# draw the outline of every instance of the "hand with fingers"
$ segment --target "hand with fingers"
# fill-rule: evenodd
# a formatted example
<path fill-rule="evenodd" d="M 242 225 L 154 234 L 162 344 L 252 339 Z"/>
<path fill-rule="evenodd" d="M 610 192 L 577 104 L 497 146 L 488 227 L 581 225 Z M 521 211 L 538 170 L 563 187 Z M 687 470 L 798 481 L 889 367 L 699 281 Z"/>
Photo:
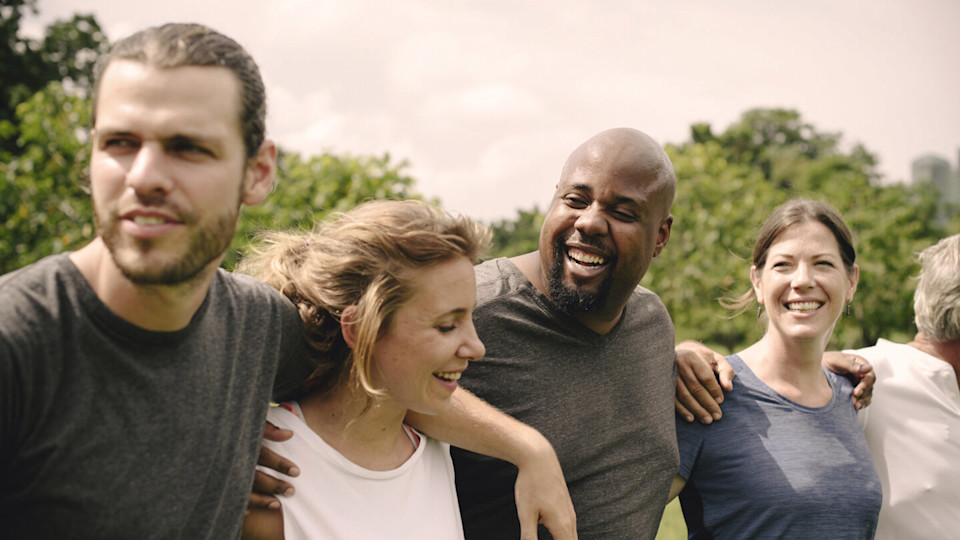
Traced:
<path fill-rule="evenodd" d="M 824 353 L 822 360 L 822 365 L 831 372 L 847 377 L 854 386 L 852 401 L 857 410 L 863 409 L 869 405 L 872 398 L 873 387 L 876 380 L 876 375 L 871 364 L 862 357 L 855 354 L 836 351 L 829 351 Z"/>
<path fill-rule="evenodd" d="M 734 372 L 724 356 L 695 341 L 684 341 L 676 346 L 677 382 L 677 391 L 675 401 L 676 412 L 688 422 L 693 422 L 696 417 L 705 425 L 722 418 L 720 405 L 723 401 L 723 391 L 732 391 Z"/>
<path fill-rule="evenodd" d="M 276 495 L 292 496 L 295 491 L 294 486 L 288 482 L 257 470 L 254 477 L 253 489 L 248 502 L 248 509 L 262 509 L 279 510 L 282 504 Z M 291 477 L 295 477 L 300 474 L 299 469 L 294 463 L 265 447 L 261 446 L 258 465 L 265 467 Z M 293 431 L 279 428 L 266 421 L 264 439 L 276 442 L 281 442 L 291 439 Z"/>

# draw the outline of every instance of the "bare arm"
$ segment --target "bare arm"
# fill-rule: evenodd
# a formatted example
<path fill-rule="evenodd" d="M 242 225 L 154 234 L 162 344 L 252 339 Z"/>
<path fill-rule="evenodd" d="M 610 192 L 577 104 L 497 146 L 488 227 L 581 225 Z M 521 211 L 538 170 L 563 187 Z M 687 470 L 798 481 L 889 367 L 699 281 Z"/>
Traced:
<path fill-rule="evenodd" d="M 282 513 L 261 508 L 253 508 L 248 511 L 244 517 L 243 529 L 241 540 L 284 540 L 283 518 Z"/>
<path fill-rule="evenodd" d="M 696 341 L 687 340 L 676 346 L 677 380 L 677 394 L 675 400 L 676 411 L 688 422 L 693 422 L 695 417 L 705 424 L 709 424 L 722 417 L 720 406 L 723 400 L 723 390 L 732 391 L 733 369 L 722 355 Z"/>
<path fill-rule="evenodd" d="M 687 481 L 681 476 L 678 473 L 674 478 L 671 485 L 668 497 L 667 502 L 668 503 L 678 496 L 683 489 Z"/>
<path fill-rule="evenodd" d="M 537 523 L 544 524 L 556 540 L 575 540 L 577 536 L 575 513 L 557 456 L 550 442 L 535 429 L 503 413 L 460 387 L 453 395 L 450 406 L 442 415 L 432 416 L 408 412 L 407 421 L 419 430 L 432 437 L 473 452 L 491 456 L 513 463 L 519 470 L 515 491 L 522 540 L 535 540 L 537 536 Z"/>

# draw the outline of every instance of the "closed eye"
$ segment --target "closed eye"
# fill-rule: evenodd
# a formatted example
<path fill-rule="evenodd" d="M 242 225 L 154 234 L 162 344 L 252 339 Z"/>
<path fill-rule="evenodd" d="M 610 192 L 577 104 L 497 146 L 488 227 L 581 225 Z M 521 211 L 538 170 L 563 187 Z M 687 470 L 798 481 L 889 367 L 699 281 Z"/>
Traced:
<path fill-rule="evenodd" d="M 172 142 L 168 147 L 168 151 L 180 154 L 194 154 L 210 156 L 214 154 L 208 149 L 200 145 L 185 141 Z"/>
<path fill-rule="evenodd" d="M 627 223 L 636 221 L 637 217 L 632 213 L 624 211 L 616 210 L 609 212 L 616 220 Z"/>
<path fill-rule="evenodd" d="M 564 202 L 569 206 L 576 209 L 580 209 L 584 208 L 588 206 L 588 202 L 581 197 L 573 195 L 569 195 L 564 198 Z"/>

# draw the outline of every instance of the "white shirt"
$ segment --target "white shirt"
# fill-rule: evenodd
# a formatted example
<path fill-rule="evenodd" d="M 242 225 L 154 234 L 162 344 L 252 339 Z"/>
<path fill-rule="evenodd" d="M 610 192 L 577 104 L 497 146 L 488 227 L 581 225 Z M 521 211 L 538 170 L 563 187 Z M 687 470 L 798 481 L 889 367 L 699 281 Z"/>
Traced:
<path fill-rule="evenodd" d="M 909 346 L 893 343 L 882 339 L 873 347 L 851 351 L 864 357 L 873 365 L 877 377 L 871 405 L 860 412 L 859 416 L 883 489 L 883 501 L 875 539 L 940 539 L 960 537 L 960 393 L 955 372 L 948 363 Z"/>
<path fill-rule="evenodd" d="M 261 468 L 265 472 L 285 479 L 295 486 L 295 495 L 281 500 L 286 540 L 331 539 L 357 540 L 412 539 L 463 540 L 463 535 L 449 445 L 423 436 L 414 454 L 398 468 L 387 471 L 368 470 L 350 461 L 330 446 L 295 414 L 280 407 L 271 407 L 266 418 L 277 426 L 294 431 L 294 436 L 288 441 L 280 443 L 264 441 L 265 445 L 297 464 L 301 471 L 298 477 L 292 478 Z"/>

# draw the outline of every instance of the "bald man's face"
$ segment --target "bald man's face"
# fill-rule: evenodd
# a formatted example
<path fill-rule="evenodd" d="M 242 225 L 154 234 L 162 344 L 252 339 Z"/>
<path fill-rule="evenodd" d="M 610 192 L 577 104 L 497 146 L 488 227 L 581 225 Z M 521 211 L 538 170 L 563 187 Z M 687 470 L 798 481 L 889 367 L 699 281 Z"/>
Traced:
<path fill-rule="evenodd" d="M 669 215 L 669 196 L 656 180 L 658 167 L 633 151 L 627 152 L 601 147 L 574 154 L 568 162 L 541 230 L 539 246 L 542 272 L 546 275 L 550 297 L 571 315 L 609 310 L 611 315 L 619 313 L 647 270 L 653 257 L 659 254 L 669 237 L 673 217 Z"/>

